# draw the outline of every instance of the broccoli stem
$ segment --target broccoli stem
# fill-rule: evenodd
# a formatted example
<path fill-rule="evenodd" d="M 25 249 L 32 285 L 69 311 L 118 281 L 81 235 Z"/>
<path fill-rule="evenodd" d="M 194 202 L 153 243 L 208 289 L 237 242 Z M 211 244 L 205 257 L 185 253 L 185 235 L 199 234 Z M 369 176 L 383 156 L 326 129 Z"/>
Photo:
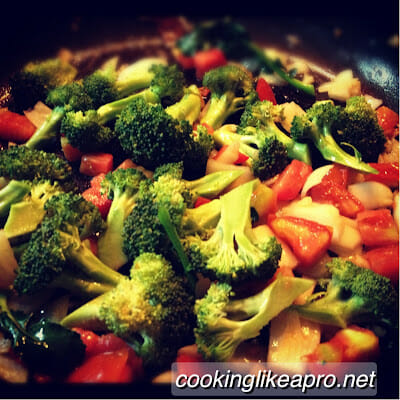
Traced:
<path fill-rule="evenodd" d="M 30 192 L 31 188 L 29 184 L 22 181 L 11 180 L 4 188 L 0 190 L 0 218 L 3 218 L 7 216 L 9 212 L 12 205 L 20 201 Z"/>
<path fill-rule="evenodd" d="M 51 113 L 46 120 L 35 132 L 31 137 L 25 144 L 28 148 L 35 149 L 43 149 L 57 137 L 62 120 L 67 110 L 63 107 L 58 106 L 53 109 Z"/>
<path fill-rule="evenodd" d="M 263 49 L 262 49 L 254 43 L 249 42 L 248 45 L 249 49 L 254 53 L 261 62 L 268 70 L 272 70 L 275 73 L 281 78 L 287 82 L 292 86 L 298 89 L 311 96 L 315 96 L 315 87 L 311 84 L 306 84 L 297 79 L 293 78 L 286 72 L 282 68 L 277 62 L 268 57 L 265 53 Z"/>
<path fill-rule="evenodd" d="M 110 121 L 116 119 L 123 109 L 133 100 L 137 98 L 142 98 L 148 103 L 159 103 L 160 99 L 158 95 L 150 88 L 144 90 L 140 92 L 113 102 L 105 104 L 97 109 L 97 114 L 99 118 L 98 123 L 101 124 L 105 124 Z"/>
<path fill-rule="evenodd" d="M 232 183 L 240 176 L 243 174 L 243 171 L 231 170 L 227 171 L 218 171 L 204 176 L 198 179 L 190 181 L 185 181 L 186 187 L 190 190 L 194 192 L 198 196 L 209 198 L 212 198 L 218 195 L 228 186 Z"/>
<path fill-rule="evenodd" d="M 174 104 L 166 108 L 165 111 L 174 118 L 180 121 L 185 120 L 192 124 L 196 121 L 200 114 L 201 108 L 201 97 L 200 92 L 196 85 L 192 85 L 184 91 L 185 93 L 182 99 Z"/>
<path fill-rule="evenodd" d="M 205 124 L 212 127 L 214 130 L 220 128 L 229 116 L 235 111 L 232 107 L 235 97 L 235 92 L 225 92 L 222 96 L 218 97 L 217 95 L 211 95 L 207 110 L 203 116 L 200 121 L 201 124 Z"/>
<path fill-rule="evenodd" d="M 210 202 L 202 205 L 201 207 L 193 208 L 187 208 L 183 216 L 182 221 L 182 232 L 186 235 L 198 232 L 201 232 L 206 229 L 210 229 L 214 228 L 218 223 L 220 217 L 221 211 L 221 203 L 220 199 L 215 199 Z"/>
<path fill-rule="evenodd" d="M 81 243 L 80 240 L 75 238 L 71 235 L 63 232 L 59 232 L 62 244 L 65 249 L 65 254 L 68 259 L 78 267 L 89 277 L 94 280 L 103 283 L 107 283 L 112 285 L 116 285 L 123 279 L 123 275 L 115 271 L 106 265 L 98 258 L 93 254 L 91 250 Z"/>
<path fill-rule="evenodd" d="M 330 126 L 325 126 L 318 128 L 317 122 L 314 121 L 310 130 L 311 137 L 315 145 L 323 157 L 328 161 L 334 162 L 354 169 L 362 172 L 376 174 L 379 172 L 368 164 L 363 162 L 355 156 L 352 156 L 343 150 L 334 139 L 330 132 Z"/>

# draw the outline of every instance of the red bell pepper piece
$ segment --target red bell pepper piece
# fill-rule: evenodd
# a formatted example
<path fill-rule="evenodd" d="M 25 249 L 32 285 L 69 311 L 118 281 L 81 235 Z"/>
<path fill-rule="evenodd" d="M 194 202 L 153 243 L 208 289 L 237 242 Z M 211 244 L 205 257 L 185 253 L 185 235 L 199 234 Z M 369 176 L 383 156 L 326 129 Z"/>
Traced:
<path fill-rule="evenodd" d="M 376 210 L 366 210 L 359 213 L 356 218 L 363 244 L 369 247 L 376 247 L 395 244 L 399 244 L 399 234 L 393 217 L 389 209 L 380 209 Z"/>
<path fill-rule="evenodd" d="M 373 248 L 372 249 L 364 253 L 364 257 L 368 260 L 369 264 L 371 270 L 390 279 L 394 286 L 398 286 L 399 276 L 399 246 L 400 245 L 396 244 Z"/>
<path fill-rule="evenodd" d="M 194 55 L 194 65 L 196 72 L 196 77 L 199 81 L 203 78 L 204 74 L 210 70 L 227 64 L 227 60 L 224 53 L 221 49 L 217 48 L 211 48 L 213 49 L 197 51 Z"/>
<path fill-rule="evenodd" d="M 271 228 L 278 237 L 288 243 L 302 266 L 306 267 L 311 266 L 317 262 L 325 253 L 331 244 L 332 232 L 331 228 L 306 219 L 288 216 L 277 217 L 271 213 L 268 218 L 268 222 Z"/>
<path fill-rule="evenodd" d="M 278 178 L 274 184 L 273 183 L 272 189 L 276 192 L 278 200 L 286 201 L 295 199 L 299 194 L 312 170 L 311 166 L 301 161 L 297 160 L 292 160 L 290 164 L 279 174 Z"/>
<path fill-rule="evenodd" d="M 321 183 L 314 186 L 309 190 L 309 194 L 314 202 L 333 204 L 339 211 L 341 215 L 354 219 L 359 212 L 364 210 L 364 207 L 360 200 L 358 199 L 343 187 L 338 184 L 331 182 L 322 180 Z"/>
<path fill-rule="evenodd" d="M 211 200 L 207 198 L 200 196 L 196 199 L 194 206 L 196 208 L 200 207 L 202 205 L 210 202 Z"/>
<path fill-rule="evenodd" d="M 365 174 L 365 181 L 374 181 L 382 183 L 392 188 L 399 188 L 399 162 L 394 162 L 392 163 L 370 163 L 368 164 L 378 171 L 378 174 Z"/>
<path fill-rule="evenodd" d="M 9 141 L 14 142 L 19 144 L 24 143 L 33 135 L 36 130 L 36 127 L 26 116 L 6 110 L 0 112 L 0 140 Z"/>
<path fill-rule="evenodd" d="M 259 78 L 257 82 L 256 89 L 258 96 L 261 101 L 266 100 L 272 102 L 275 106 L 277 103 L 275 96 L 271 87 L 268 82 L 264 79 L 263 78 Z"/>
<path fill-rule="evenodd" d="M 379 125 L 382 127 L 384 135 L 389 139 L 391 139 L 397 135 L 398 135 L 399 116 L 397 113 L 386 106 L 380 106 L 376 111 L 377 116 Z"/>
<path fill-rule="evenodd" d="M 95 176 L 101 173 L 107 173 L 113 170 L 113 155 L 109 153 L 90 153 L 82 155 L 80 167 L 80 173 L 90 176 Z"/>

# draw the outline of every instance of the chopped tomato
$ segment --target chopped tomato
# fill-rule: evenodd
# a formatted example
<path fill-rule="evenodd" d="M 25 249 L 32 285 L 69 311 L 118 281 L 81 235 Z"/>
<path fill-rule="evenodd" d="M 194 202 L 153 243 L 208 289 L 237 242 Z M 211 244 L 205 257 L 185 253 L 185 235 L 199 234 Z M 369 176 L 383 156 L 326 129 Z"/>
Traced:
<path fill-rule="evenodd" d="M 224 53 L 221 49 L 217 48 L 211 48 L 213 49 L 197 51 L 194 55 L 194 65 L 196 72 L 196 78 L 200 80 L 203 78 L 204 74 L 210 70 L 227 64 L 227 60 Z"/>
<path fill-rule="evenodd" d="M 90 176 L 95 176 L 101 173 L 107 173 L 113 170 L 113 155 L 109 153 L 89 153 L 83 155 L 81 159 L 80 169 L 80 173 Z"/>
<path fill-rule="evenodd" d="M 395 162 L 391 163 L 370 163 L 368 164 L 378 171 L 378 174 L 365 174 L 365 180 L 370 181 L 374 181 L 382 183 L 392 188 L 396 188 L 399 187 L 399 162 Z"/>
<path fill-rule="evenodd" d="M 339 164 L 333 164 L 333 167 L 329 169 L 329 170 L 326 175 L 322 178 L 322 182 L 329 182 L 334 183 L 342 187 L 346 188 L 348 184 L 349 180 L 349 168 L 346 167 Z"/>
<path fill-rule="evenodd" d="M 100 187 L 90 187 L 83 192 L 82 195 L 86 200 L 91 202 L 98 208 L 100 213 L 104 220 L 106 218 L 108 213 L 111 206 L 112 200 L 108 198 L 108 197 L 106 193 L 102 194 L 100 192 Z"/>
<path fill-rule="evenodd" d="M 127 159 L 123 161 L 116 169 L 122 169 L 135 168 L 136 166 L 136 165 L 131 159 Z"/>
<path fill-rule="evenodd" d="M 399 246 L 400 245 L 396 244 L 385 246 L 377 247 L 368 251 L 364 253 L 364 257 L 368 260 L 369 264 L 371 270 L 390 279 L 394 286 L 398 286 L 399 276 Z"/>
<path fill-rule="evenodd" d="M 194 57 L 192 56 L 187 56 L 177 49 L 176 52 L 175 56 L 178 63 L 182 68 L 187 70 L 189 69 L 193 69 L 195 65 L 194 62 Z"/>
<path fill-rule="evenodd" d="M 189 376 L 195 374 L 201 376 L 203 372 L 203 369 L 200 363 L 204 360 L 200 353 L 189 353 L 191 354 L 186 353 L 182 353 L 177 355 L 175 362 L 177 363 L 177 371 L 179 375 L 183 374 Z"/>
<path fill-rule="evenodd" d="M 271 87 L 268 82 L 264 79 L 263 78 L 259 78 L 257 82 L 256 89 L 258 96 L 261 101 L 266 100 L 272 102 L 275 106 L 277 103 L 275 96 Z"/>
<path fill-rule="evenodd" d="M 100 173 L 92 178 L 90 182 L 90 186 L 94 188 L 99 188 L 101 187 L 101 183 L 105 177 L 107 175 L 104 173 Z"/>
<path fill-rule="evenodd" d="M 290 164 L 279 174 L 278 178 L 274 184 L 273 183 L 272 189 L 276 192 L 278 200 L 286 201 L 295 199 L 299 194 L 312 170 L 311 166 L 301 161 L 297 160 L 292 160 Z"/>
<path fill-rule="evenodd" d="M 313 201 L 320 203 L 326 203 L 334 205 L 339 211 L 341 215 L 354 219 L 359 212 L 364 210 L 364 207 L 360 200 L 353 195 L 342 186 L 336 183 L 322 180 L 319 184 L 314 186 L 308 191 Z"/>
<path fill-rule="evenodd" d="M 204 204 L 209 203 L 211 200 L 207 198 L 200 196 L 196 199 L 196 201 L 194 207 L 197 208 Z"/>
<path fill-rule="evenodd" d="M 399 234 L 393 217 L 389 209 L 379 209 L 377 210 L 366 210 L 359 213 L 356 218 L 363 244 L 369 247 L 376 247 L 394 244 L 398 244 L 399 240 Z"/>
<path fill-rule="evenodd" d="M 382 127 L 384 135 L 389 139 L 391 139 L 397 135 L 399 131 L 395 129 L 399 124 L 399 116 L 397 113 L 386 106 L 380 106 L 376 111 L 377 116 L 379 125 Z"/>
<path fill-rule="evenodd" d="M 75 162 L 80 160 L 82 156 L 82 152 L 77 148 L 72 146 L 69 142 L 67 138 L 68 137 L 62 136 L 60 140 L 63 153 L 67 161 L 71 162 Z"/>
<path fill-rule="evenodd" d="M 26 116 L 6 110 L 0 113 L 0 139 L 5 141 L 9 141 L 20 144 L 20 143 L 24 143 L 33 135 L 36 130 L 36 127 Z"/>
<path fill-rule="evenodd" d="M 306 219 L 288 216 L 277 217 L 271 213 L 268 218 L 268 222 L 271 228 L 278 237 L 287 242 L 300 262 L 301 266 L 306 267 L 315 264 L 325 253 L 331 244 L 332 232 L 331 228 Z"/>

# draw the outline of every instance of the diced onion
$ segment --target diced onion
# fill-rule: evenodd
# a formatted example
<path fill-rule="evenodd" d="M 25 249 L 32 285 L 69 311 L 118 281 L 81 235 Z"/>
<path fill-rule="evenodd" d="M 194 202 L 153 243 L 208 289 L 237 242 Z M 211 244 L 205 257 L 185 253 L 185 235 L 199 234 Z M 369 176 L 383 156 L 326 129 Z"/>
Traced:
<path fill-rule="evenodd" d="M 374 209 L 380 208 L 391 207 L 393 203 L 393 193 L 389 187 L 379 182 L 368 181 L 366 182 L 361 182 L 352 184 L 348 186 L 348 191 L 358 199 L 360 200 L 364 207 L 364 208 L 369 210 Z"/>

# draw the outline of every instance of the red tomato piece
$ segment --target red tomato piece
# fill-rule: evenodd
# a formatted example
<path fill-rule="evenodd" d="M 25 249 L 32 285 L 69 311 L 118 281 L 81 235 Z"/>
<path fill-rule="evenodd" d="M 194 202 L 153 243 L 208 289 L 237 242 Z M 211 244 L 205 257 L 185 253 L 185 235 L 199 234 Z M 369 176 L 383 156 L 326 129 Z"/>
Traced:
<path fill-rule="evenodd" d="M 107 194 L 101 194 L 100 192 L 100 188 L 98 187 L 90 187 L 83 192 L 82 195 L 86 200 L 91 202 L 98 208 L 100 213 L 104 220 L 106 218 L 110 208 L 112 201 L 111 199 L 108 199 Z"/>
<path fill-rule="evenodd" d="M 319 184 L 312 187 L 308 192 L 311 197 L 313 201 L 321 203 L 326 203 L 334 205 L 339 211 L 341 215 L 351 218 L 355 218 L 359 212 L 364 210 L 364 207 L 359 199 L 358 199 L 343 187 L 335 183 L 322 180 Z"/>
<path fill-rule="evenodd" d="M 336 184 L 342 187 L 346 188 L 348 184 L 349 180 L 349 169 L 346 167 L 339 164 L 333 164 L 333 166 L 322 179 L 321 181 L 324 182 L 331 182 Z"/>
<path fill-rule="evenodd" d="M 135 168 L 136 166 L 136 165 L 131 159 L 127 159 L 123 161 L 116 169 L 122 169 Z"/>
<path fill-rule="evenodd" d="M 82 152 L 77 148 L 72 146 L 69 142 L 67 138 L 63 136 L 60 141 L 62 150 L 67 161 L 71 162 L 75 162 L 80 160 L 82 156 Z"/>
<path fill-rule="evenodd" d="M 71 329 L 79 334 L 82 341 L 86 347 L 85 354 L 86 356 L 94 354 L 97 354 L 98 342 L 100 337 L 92 331 L 83 329 L 81 328 L 76 327 Z"/>
<path fill-rule="evenodd" d="M 382 127 L 384 135 L 389 139 L 392 139 L 399 131 L 395 129 L 399 124 L 399 116 L 397 113 L 386 106 L 380 106 L 376 111 L 377 116 L 379 125 Z"/>
<path fill-rule="evenodd" d="M 365 181 L 374 181 L 382 183 L 392 188 L 399 188 L 399 162 L 395 162 L 391 163 L 368 163 L 379 172 L 376 174 L 365 174 Z"/>
<path fill-rule="evenodd" d="M 107 173 L 113 170 L 113 155 L 109 153 L 89 153 L 83 155 L 81 159 L 80 169 L 80 173 L 90 176 L 95 176 L 101 173 Z"/>
<path fill-rule="evenodd" d="M 394 244 L 392 245 L 384 246 L 375 248 L 368 251 L 364 253 L 364 257 L 368 260 L 371 270 L 390 279 L 394 286 L 398 286 L 399 276 L 399 244 Z"/>
<path fill-rule="evenodd" d="M 272 189 L 276 192 L 277 196 L 277 200 L 281 200 L 286 201 L 295 199 L 299 194 L 312 170 L 311 166 L 301 161 L 297 160 L 292 160 L 290 164 L 281 172 L 278 178 L 274 184 L 273 183 Z"/>
<path fill-rule="evenodd" d="M 305 267 L 313 265 L 323 256 L 330 246 L 332 235 L 332 230 L 328 227 L 306 219 L 288 216 L 277 217 L 271 213 L 268 218 L 269 225 L 276 235 L 278 237 L 288 243 L 301 265 Z"/>
<path fill-rule="evenodd" d="M 399 240 L 399 234 L 393 217 L 389 209 L 379 209 L 377 210 L 366 210 L 359 213 L 356 218 L 363 244 L 369 247 L 376 247 L 394 244 L 398 244 Z"/>
<path fill-rule="evenodd" d="M 258 96 L 261 101 L 266 100 L 272 102 L 275 106 L 277 103 L 275 96 L 271 87 L 268 82 L 264 79 L 263 78 L 259 78 L 257 82 L 256 89 Z"/>
<path fill-rule="evenodd" d="M 179 375 L 184 374 L 188 376 L 195 374 L 201 376 L 203 372 L 202 367 L 200 363 L 204 361 L 202 356 L 198 353 L 191 354 L 179 354 L 175 361 L 177 364 L 177 371 Z M 190 363 L 190 365 L 187 364 Z"/>
<path fill-rule="evenodd" d="M 0 113 L 0 139 L 5 141 L 9 141 L 17 143 L 24 143 L 33 135 L 36 130 L 36 127 L 26 116 L 6 110 Z"/>
<path fill-rule="evenodd" d="M 197 51 L 194 56 L 194 65 L 196 72 L 196 78 L 200 80 L 203 78 L 204 74 L 210 70 L 227 64 L 227 60 L 224 53 L 221 49 L 217 48 L 211 48 L 213 49 Z"/>
<path fill-rule="evenodd" d="M 101 187 L 101 183 L 105 177 L 106 175 L 105 173 L 101 173 L 95 176 L 91 179 L 90 184 L 91 187 L 100 189 Z"/>
<path fill-rule="evenodd" d="M 176 57 L 178 63 L 182 68 L 187 70 L 189 69 L 193 69 L 195 65 L 193 56 L 188 56 L 184 55 L 181 51 L 178 50 L 175 57 Z"/>
<path fill-rule="evenodd" d="M 196 201 L 194 207 L 197 208 L 204 204 L 209 203 L 211 200 L 207 198 L 200 196 L 196 199 Z"/>

